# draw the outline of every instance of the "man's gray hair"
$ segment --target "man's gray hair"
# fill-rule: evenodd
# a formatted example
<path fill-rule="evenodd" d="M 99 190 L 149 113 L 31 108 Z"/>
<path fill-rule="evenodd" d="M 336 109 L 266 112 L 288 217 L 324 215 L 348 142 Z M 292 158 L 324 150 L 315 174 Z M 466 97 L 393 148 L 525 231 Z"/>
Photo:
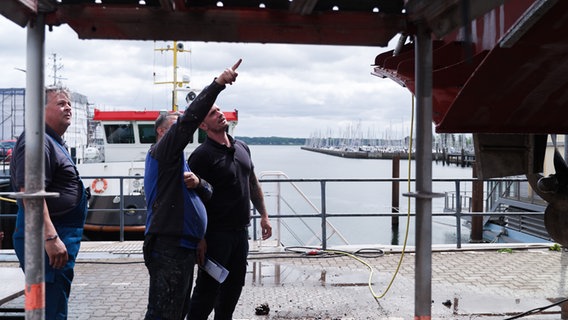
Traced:
<path fill-rule="evenodd" d="M 170 118 L 175 118 L 179 117 L 180 113 L 176 112 L 161 112 L 157 119 L 156 118 L 154 128 L 156 133 L 157 133 L 157 129 L 163 126 L 164 123 Z"/>
<path fill-rule="evenodd" d="M 51 86 L 47 86 L 45 89 L 45 105 L 47 105 L 48 101 L 48 95 L 51 94 L 57 94 L 62 93 L 68 96 L 70 96 L 70 92 L 69 89 L 60 85 L 53 85 Z"/>

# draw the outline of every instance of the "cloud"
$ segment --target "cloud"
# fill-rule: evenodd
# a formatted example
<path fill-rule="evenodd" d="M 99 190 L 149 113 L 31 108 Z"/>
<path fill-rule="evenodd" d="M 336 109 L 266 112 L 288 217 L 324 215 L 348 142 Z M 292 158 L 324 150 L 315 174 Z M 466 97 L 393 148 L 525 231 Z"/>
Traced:
<path fill-rule="evenodd" d="M 389 80 L 370 75 L 375 56 L 393 48 L 335 46 L 303 45 L 184 42 L 185 49 L 192 52 L 179 54 L 178 80 L 184 75 L 190 75 L 190 87 L 201 88 L 210 83 L 224 68 L 229 67 L 239 58 L 243 58 L 237 82 L 221 93 L 217 103 L 224 109 L 238 109 L 240 120 L 235 133 L 241 136 L 265 136 L 308 137 L 316 132 L 339 132 L 346 126 L 358 124 L 366 131 L 382 132 L 409 126 L 411 114 L 411 96 L 408 90 Z M 171 81 L 173 72 L 171 65 L 171 53 L 157 50 L 173 43 L 148 41 L 82 40 L 66 25 L 46 32 L 45 54 L 46 58 L 46 85 L 54 81 L 53 65 L 62 66 L 56 74 L 67 87 L 88 97 L 89 101 L 102 109 L 171 109 L 172 84 L 153 84 L 158 81 Z M 25 74 L 15 68 L 26 69 L 26 30 L 0 16 L 0 52 L 2 57 L 0 88 L 25 87 Z"/>

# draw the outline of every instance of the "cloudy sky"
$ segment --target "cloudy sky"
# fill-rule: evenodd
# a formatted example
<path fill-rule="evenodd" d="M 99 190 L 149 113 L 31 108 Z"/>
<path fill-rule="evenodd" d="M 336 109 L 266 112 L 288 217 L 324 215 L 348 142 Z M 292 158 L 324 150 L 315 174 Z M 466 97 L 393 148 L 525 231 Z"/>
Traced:
<path fill-rule="evenodd" d="M 266 136 L 293 137 L 307 138 L 311 136 L 329 134 L 339 136 L 358 128 L 365 136 L 396 137 L 408 136 L 411 116 L 411 96 L 408 90 L 389 80 L 371 76 L 372 64 L 376 55 L 394 48 L 395 38 L 388 47 L 352 47 L 227 43 L 182 42 L 192 53 L 179 53 L 178 81 L 184 75 L 189 75 L 191 88 L 201 88 L 208 84 L 225 68 L 230 66 L 239 58 L 243 58 L 237 82 L 222 92 L 217 102 L 224 110 L 239 109 L 239 122 L 234 135 L 251 137 Z M 46 32 L 46 84 L 53 84 L 53 58 L 56 57 L 57 74 L 65 86 L 88 97 L 89 102 L 103 110 L 135 109 L 158 110 L 170 109 L 172 85 L 167 84 L 157 85 L 153 82 L 172 81 L 171 51 L 163 53 L 155 50 L 173 44 L 168 42 L 101 40 L 80 40 L 68 26 L 61 26 Z M 26 68 L 26 30 L 0 15 L 0 88 L 25 87 L 25 73 L 17 70 Z"/>

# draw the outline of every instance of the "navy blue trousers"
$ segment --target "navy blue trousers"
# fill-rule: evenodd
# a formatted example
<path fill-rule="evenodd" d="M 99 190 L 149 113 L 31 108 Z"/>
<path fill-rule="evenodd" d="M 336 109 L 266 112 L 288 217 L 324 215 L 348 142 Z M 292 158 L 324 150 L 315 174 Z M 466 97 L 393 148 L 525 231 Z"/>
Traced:
<path fill-rule="evenodd" d="M 60 238 L 65 244 L 68 251 L 69 260 L 65 266 L 61 269 L 54 269 L 49 264 L 49 259 L 46 252 L 45 257 L 45 307 L 46 319 L 55 320 L 63 320 L 67 319 L 68 309 L 68 301 L 70 294 L 72 281 L 74 277 L 74 272 L 75 260 L 79 251 L 82 232 L 82 228 L 70 228 L 60 227 L 57 231 Z M 14 235 L 14 248 L 20 262 L 21 269 L 25 271 L 25 243 L 24 238 L 18 231 Z"/>

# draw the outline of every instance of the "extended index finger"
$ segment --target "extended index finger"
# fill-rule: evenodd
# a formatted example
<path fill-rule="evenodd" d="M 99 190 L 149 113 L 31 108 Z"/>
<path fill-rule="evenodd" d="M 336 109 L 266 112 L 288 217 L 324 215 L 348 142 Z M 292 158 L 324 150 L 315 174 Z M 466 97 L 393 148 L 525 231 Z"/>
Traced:
<path fill-rule="evenodd" d="M 242 61 L 242 58 L 240 58 L 233 66 L 231 69 L 234 71 L 238 68 Z"/>

